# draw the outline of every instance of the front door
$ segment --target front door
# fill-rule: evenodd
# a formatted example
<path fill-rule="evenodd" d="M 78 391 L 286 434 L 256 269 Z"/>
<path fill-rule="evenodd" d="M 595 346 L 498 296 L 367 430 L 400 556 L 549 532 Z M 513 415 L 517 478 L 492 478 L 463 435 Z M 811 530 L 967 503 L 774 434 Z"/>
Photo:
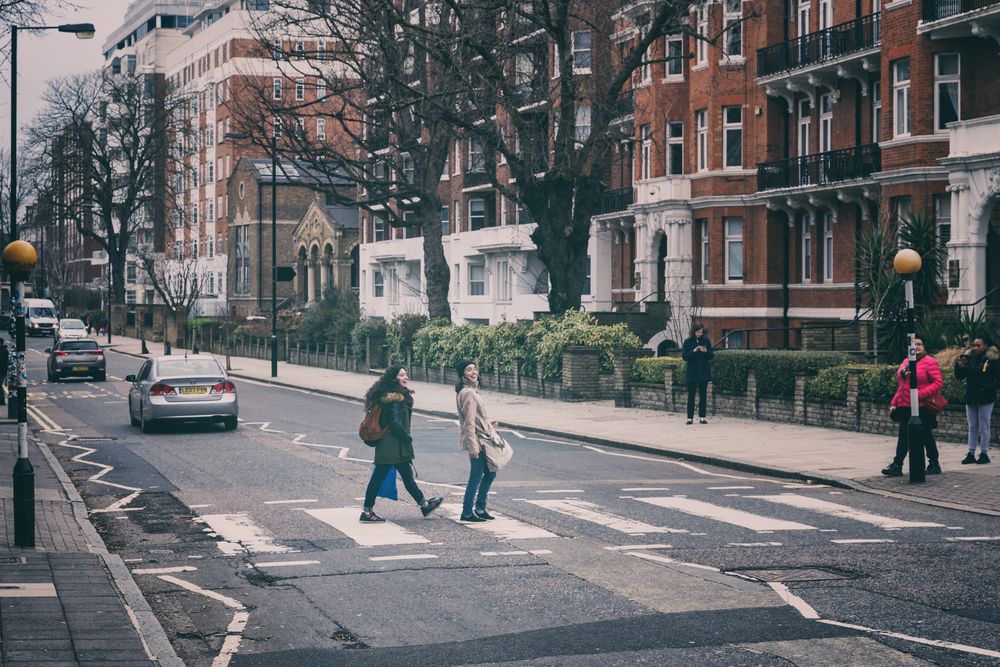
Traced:
<path fill-rule="evenodd" d="M 1000 308 L 1000 205 L 995 203 L 991 214 L 987 233 L 986 278 L 987 308 Z"/>
<path fill-rule="evenodd" d="M 667 300 L 666 291 L 665 259 L 667 255 L 667 237 L 661 234 L 659 242 L 656 267 L 657 285 L 657 302 L 663 302 Z"/>

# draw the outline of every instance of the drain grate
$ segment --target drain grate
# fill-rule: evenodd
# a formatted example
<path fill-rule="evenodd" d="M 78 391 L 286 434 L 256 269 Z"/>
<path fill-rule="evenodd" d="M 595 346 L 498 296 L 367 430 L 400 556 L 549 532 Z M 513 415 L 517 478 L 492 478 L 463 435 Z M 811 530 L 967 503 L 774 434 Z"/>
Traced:
<path fill-rule="evenodd" d="M 857 578 L 853 574 L 820 568 L 799 568 L 749 569 L 742 569 L 727 571 L 730 573 L 752 578 L 764 582 L 800 582 L 850 579 Z"/>

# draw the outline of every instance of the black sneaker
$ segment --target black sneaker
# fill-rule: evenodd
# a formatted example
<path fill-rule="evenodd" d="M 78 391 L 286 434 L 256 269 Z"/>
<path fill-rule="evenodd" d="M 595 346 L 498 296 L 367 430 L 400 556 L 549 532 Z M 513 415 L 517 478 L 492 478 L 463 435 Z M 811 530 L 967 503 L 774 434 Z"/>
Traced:
<path fill-rule="evenodd" d="M 426 506 L 421 506 L 420 508 L 422 513 L 424 517 L 428 516 L 440 506 L 444 499 L 440 497 L 435 497 L 428 500 Z"/>
<path fill-rule="evenodd" d="M 481 519 L 488 521 L 495 520 L 493 519 L 497 518 L 490 514 L 485 510 L 481 511 L 475 511 L 474 514 Z"/>
<path fill-rule="evenodd" d="M 989 455 L 985 452 L 981 452 L 976 462 L 978 464 L 985 464 L 990 463 Z"/>
<path fill-rule="evenodd" d="M 903 472 L 901 466 L 892 462 L 891 464 L 882 470 L 881 473 L 882 475 L 890 477 L 895 477 L 902 476 Z"/>
<path fill-rule="evenodd" d="M 376 514 L 372 511 L 362 511 L 359 520 L 362 523 L 384 523 L 386 520 Z"/>
<path fill-rule="evenodd" d="M 968 452 L 965 458 L 961 462 L 961 464 L 972 464 L 976 463 L 976 458 L 974 452 Z"/>
<path fill-rule="evenodd" d="M 472 523 L 484 522 L 488 520 L 475 514 L 469 515 L 460 515 L 460 521 Z"/>
<path fill-rule="evenodd" d="M 692 425 L 693 423 L 693 419 L 687 419 L 686 421 L 686 425 Z"/>
<path fill-rule="evenodd" d="M 699 419 L 700 424 L 707 425 L 708 423 L 708 422 L 706 418 L 700 418 L 700 421 Z"/>
<path fill-rule="evenodd" d="M 942 471 L 938 461 L 929 462 L 924 472 L 929 475 L 941 474 Z"/>

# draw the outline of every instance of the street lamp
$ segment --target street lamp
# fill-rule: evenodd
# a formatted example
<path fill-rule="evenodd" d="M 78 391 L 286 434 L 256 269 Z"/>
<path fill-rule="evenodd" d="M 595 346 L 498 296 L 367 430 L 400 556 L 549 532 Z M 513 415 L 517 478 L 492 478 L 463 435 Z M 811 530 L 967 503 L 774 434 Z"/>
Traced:
<path fill-rule="evenodd" d="M 276 244 L 277 224 L 277 184 L 276 180 L 277 172 L 277 134 L 278 126 L 275 121 L 271 134 L 271 247 L 271 329 L 270 346 L 271 378 L 278 377 L 277 313 L 277 301 L 276 297 L 277 281 L 277 248 Z M 224 139 L 241 140 L 250 138 L 246 133 L 238 132 L 229 132 L 224 135 Z"/>
<path fill-rule="evenodd" d="M 27 439 L 27 369 L 25 361 L 25 316 L 24 295 L 25 281 L 37 262 L 37 252 L 28 242 L 16 240 L 9 243 L 3 250 L 3 263 L 12 279 L 12 314 L 15 319 L 15 353 L 13 359 L 14 392 L 16 396 L 18 457 L 13 472 L 13 494 L 15 546 L 34 548 L 35 544 L 34 535 L 35 520 L 34 513 L 34 472 L 28 456 Z"/>
<path fill-rule="evenodd" d="M 907 436 L 909 451 L 909 479 L 911 483 L 925 482 L 925 454 L 923 437 L 925 433 L 919 414 L 919 406 L 916 353 L 914 343 L 915 336 L 913 278 L 922 266 L 922 257 L 913 249 L 901 249 L 893 259 L 894 270 L 904 279 L 908 337 L 907 355 L 909 375 L 911 415 L 907 425 Z"/>
<path fill-rule="evenodd" d="M 10 56 L 11 66 L 10 93 L 11 97 L 10 114 L 11 118 L 10 157 L 10 213 L 11 217 L 10 228 L 10 241 L 18 240 L 16 220 L 16 205 L 17 163 L 16 159 L 17 135 L 18 130 L 17 123 L 17 40 L 18 32 L 24 30 L 31 31 L 54 30 L 61 32 L 76 34 L 79 39 L 90 39 L 94 37 L 95 31 L 94 25 L 90 23 L 81 23 L 77 24 L 63 24 L 55 26 L 11 26 Z"/>

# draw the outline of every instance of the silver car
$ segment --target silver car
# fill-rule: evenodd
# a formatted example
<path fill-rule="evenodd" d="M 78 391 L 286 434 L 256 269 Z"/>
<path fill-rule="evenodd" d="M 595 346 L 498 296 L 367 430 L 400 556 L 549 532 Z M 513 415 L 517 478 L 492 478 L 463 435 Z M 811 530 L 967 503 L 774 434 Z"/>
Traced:
<path fill-rule="evenodd" d="M 47 378 L 49 382 L 57 382 L 66 376 L 86 376 L 91 377 L 98 381 L 104 381 L 106 377 L 106 360 L 103 351 L 95 340 L 88 339 L 81 340 L 62 340 L 52 348 L 44 350 L 48 353 L 47 368 Z"/>
<path fill-rule="evenodd" d="M 88 338 L 88 335 L 85 323 L 81 320 L 76 318 L 62 318 L 59 322 L 53 329 L 53 342 L 57 343 L 63 340 L 74 339 L 83 339 Z"/>
<path fill-rule="evenodd" d="M 149 432 L 155 421 L 188 421 L 193 420 L 222 422 L 227 430 L 236 429 L 238 424 L 238 404 L 236 388 L 218 361 L 210 354 L 170 355 L 151 358 L 144 362 L 137 374 L 125 376 L 126 381 L 131 383 L 128 399 L 128 405 L 131 424 L 140 426 L 143 432 Z"/>

